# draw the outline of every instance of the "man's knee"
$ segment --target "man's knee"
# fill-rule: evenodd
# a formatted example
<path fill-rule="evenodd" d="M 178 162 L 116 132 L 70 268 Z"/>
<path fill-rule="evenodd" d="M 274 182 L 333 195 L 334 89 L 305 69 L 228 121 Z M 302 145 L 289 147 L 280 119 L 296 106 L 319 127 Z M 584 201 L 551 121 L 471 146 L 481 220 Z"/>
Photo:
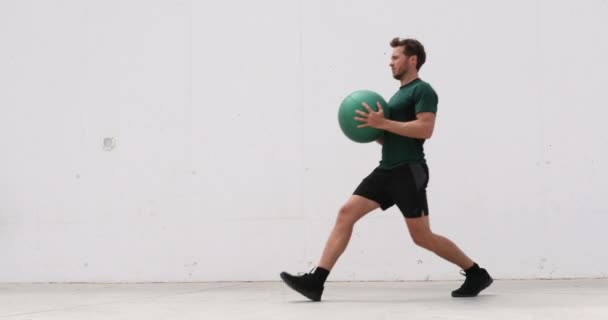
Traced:
<path fill-rule="evenodd" d="M 431 231 L 428 221 L 428 216 L 424 216 L 417 218 L 412 218 L 406 219 L 406 223 L 411 237 L 414 243 L 419 246 L 432 251 L 435 243 L 434 239 L 434 235 Z"/>
<path fill-rule="evenodd" d="M 348 204 L 344 204 L 339 210 L 337 219 L 336 223 L 343 226 L 353 226 L 357 219 L 357 212 L 355 206 Z"/>
<path fill-rule="evenodd" d="M 421 247 L 432 251 L 433 249 L 434 240 L 433 238 L 433 234 L 429 232 L 414 232 L 416 233 L 411 233 L 411 235 L 413 242 L 417 245 Z"/>

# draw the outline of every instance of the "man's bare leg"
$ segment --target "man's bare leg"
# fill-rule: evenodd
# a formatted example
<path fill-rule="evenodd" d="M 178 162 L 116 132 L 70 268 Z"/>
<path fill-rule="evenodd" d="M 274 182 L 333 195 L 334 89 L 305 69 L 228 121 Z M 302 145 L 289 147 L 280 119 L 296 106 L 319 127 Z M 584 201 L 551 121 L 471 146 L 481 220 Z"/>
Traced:
<path fill-rule="evenodd" d="M 314 301 L 320 301 L 324 286 L 324 282 L 340 256 L 346 248 L 351 237 L 354 225 L 358 220 L 373 210 L 379 207 L 378 203 L 357 195 L 353 195 L 342 207 L 339 211 L 335 224 L 326 243 L 323 253 L 318 266 L 313 273 L 295 276 L 285 272 L 280 273 L 282 280 L 290 287 L 301 294 Z"/>
<path fill-rule="evenodd" d="M 340 256 L 347 247 L 353 231 L 354 225 L 357 221 L 368 213 L 378 208 L 379 204 L 373 201 L 357 195 L 353 195 L 342 207 L 339 211 L 335 224 L 327 241 L 321 258 L 318 266 L 327 270 L 331 270 L 334 266 Z"/>
<path fill-rule="evenodd" d="M 455 244 L 450 240 L 440 235 L 434 234 L 431 230 L 428 216 L 424 216 L 417 218 L 406 218 L 406 223 L 412 238 L 416 244 L 433 252 L 444 259 L 457 265 L 465 271 L 466 279 L 462 286 L 458 289 L 452 292 L 452 297 L 472 297 L 476 296 L 483 290 L 492 284 L 493 280 L 486 270 L 480 267 L 475 263 Z"/>
<path fill-rule="evenodd" d="M 466 270 L 475 264 L 459 247 L 446 237 L 433 233 L 430 228 L 429 216 L 424 216 L 419 218 L 406 218 L 406 223 L 413 241 L 418 245 L 433 252 L 444 259 L 458 265 L 461 269 Z"/>

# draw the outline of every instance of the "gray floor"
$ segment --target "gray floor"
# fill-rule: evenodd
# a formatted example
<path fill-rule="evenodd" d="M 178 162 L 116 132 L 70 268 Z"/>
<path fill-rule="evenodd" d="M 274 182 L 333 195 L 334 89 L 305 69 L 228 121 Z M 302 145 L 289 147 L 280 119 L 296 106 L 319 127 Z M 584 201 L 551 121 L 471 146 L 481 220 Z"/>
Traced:
<path fill-rule="evenodd" d="M 266 319 L 450 319 L 608 319 L 608 280 L 540 280 L 536 281 L 497 281 L 479 297 L 470 299 L 453 299 L 448 294 L 460 282 L 331 282 L 326 285 L 323 303 L 309 302 L 279 282 L 235 283 L 136 284 L 0 284 L 0 319 L 77 319 L 81 320 L 98 319 Z"/>

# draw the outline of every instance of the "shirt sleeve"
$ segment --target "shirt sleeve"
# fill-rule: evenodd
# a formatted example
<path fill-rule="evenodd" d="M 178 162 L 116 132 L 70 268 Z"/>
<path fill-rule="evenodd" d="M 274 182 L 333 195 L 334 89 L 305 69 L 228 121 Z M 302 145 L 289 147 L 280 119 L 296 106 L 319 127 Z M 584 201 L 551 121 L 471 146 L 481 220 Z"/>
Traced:
<path fill-rule="evenodd" d="M 437 113 L 438 97 L 436 93 L 432 87 L 428 84 L 424 84 L 416 88 L 414 95 L 415 101 L 415 110 L 416 114 L 422 112 L 428 112 Z"/>

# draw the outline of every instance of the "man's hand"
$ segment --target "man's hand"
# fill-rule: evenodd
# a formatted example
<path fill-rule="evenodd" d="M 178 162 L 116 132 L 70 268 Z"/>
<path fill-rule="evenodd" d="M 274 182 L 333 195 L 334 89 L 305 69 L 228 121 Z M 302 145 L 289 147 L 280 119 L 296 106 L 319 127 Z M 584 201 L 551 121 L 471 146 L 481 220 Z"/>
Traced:
<path fill-rule="evenodd" d="M 358 110 L 354 111 L 360 116 L 353 118 L 357 121 L 363 122 L 362 124 L 357 126 L 359 128 L 367 127 L 371 127 L 379 129 L 382 129 L 382 126 L 386 124 L 386 120 L 387 120 L 384 116 L 384 112 L 380 102 L 377 102 L 378 111 L 372 110 L 370 106 L 363 102 L 362 105 L 368 112 L 368 113 Z"/>

